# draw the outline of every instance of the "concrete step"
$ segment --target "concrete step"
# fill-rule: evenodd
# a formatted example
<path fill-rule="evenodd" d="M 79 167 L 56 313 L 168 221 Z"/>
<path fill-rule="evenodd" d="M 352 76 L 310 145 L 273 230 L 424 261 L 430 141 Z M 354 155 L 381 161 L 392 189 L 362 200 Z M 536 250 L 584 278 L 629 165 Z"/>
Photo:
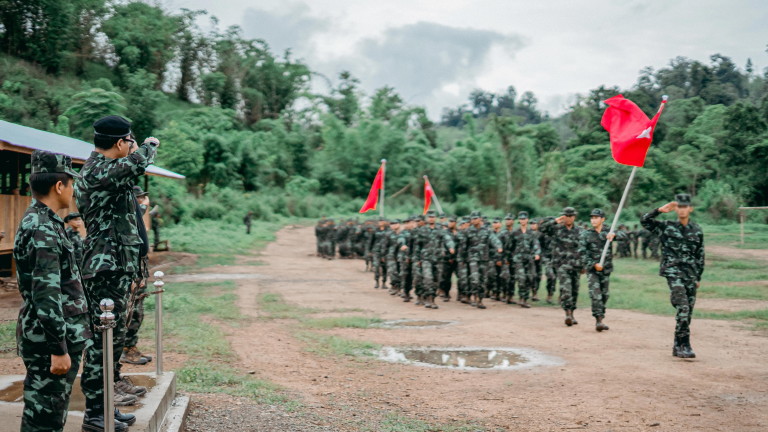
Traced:
<path fill-rule="evenodd" d="M 126 374 L 131 377 L 135 385 L 146 386 L 148 390 L 147 394 L 139 399 L 138 403 L 134 406 L 120 407 L 121 412 L 134 414 L 137 418 L 136 423 L 130 427 L 130 432 L 160 432 L 164 426 L 163 422 L 170 409 L 175 409 L 174 419 L 181 417 L 182 421 L 185 416 L 189 398 L 177 400 L 176 389 L 176 375 L 172 372 L 166 372 L 158 377 L 153 373 L 148 374 L 144 373 Z M 23 406 L 23 385 L 24 375 L 11 375 L 9 376 L 0 376 L 0 420 L 0 432 L 15 432 L 19 431 Z M 84 396 L 81 390 L 78 376 L 73 388 L 65 432 L 79 432 L 81 428 L 84 408 Z"/>

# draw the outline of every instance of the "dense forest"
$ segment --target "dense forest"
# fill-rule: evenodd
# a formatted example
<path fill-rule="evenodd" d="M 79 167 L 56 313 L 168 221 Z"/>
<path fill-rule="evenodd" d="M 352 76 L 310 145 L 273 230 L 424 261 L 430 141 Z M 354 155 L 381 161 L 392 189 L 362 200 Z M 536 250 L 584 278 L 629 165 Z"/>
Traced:
<path fill-rule="evenodd" d="M 145 3 L 98 0 L 0 0 L 0 119 L 91 141 L 93 120 L 106 114 L 121 114 L 132 120 L 139 139 L 155 134 L 163 143 L 156 163 L 187 176 L 186 184 L 153 179 L 153 185 L 169 219 L 235 217 L 229 209 L 251 209 L 264 219 L 275 213 L 314 217 L 324 214 L 356 214 L 382 158 L 387 158 L 387 203 L 409 213 L 418 212 L 424 174 L 428 174 L 440 199 L 452 211 L 463 214 L 475 207 L 501 212 L 527 210 L 538 216 L 569 204 L 581 209 L 616 206 L 631 167 L 617 165 L 611 157 L 607 134 L 600 125 L 604 100 L 621 92 L 652 116 L 664 94 L 671 96 L 644 168 L 639 170 L 628 209 L 635 214 L 672 196 L 676 192 L 689 191 L 708 220 L 734 220 L 739 205 L 768 205 L 768 71 L 755 71 L 750 60 L 741 68 L 725 55 L 713 54 L 706 63 L 679 56 L 660 68 L 645 67 L 631 88 L 599 87 L 580 97 L 566 113 L 555 118 L 539 110 L 534 93 L 518 93 L 513 83 L 502 93 L 475 90 L 464 105 L 445 109 L 437 122 L 421 107 L 407 105 L 394 87 L 384 87 L 365 95 L 352 70 L 331 78 L 332 89 L 324 94 L 312 93 L 312 80 L 325 79 L 289 52 L 273 53 L 265 41 L 245 38 L 238 26 L 222 29 L 203 11 L 170 12 Z"/>

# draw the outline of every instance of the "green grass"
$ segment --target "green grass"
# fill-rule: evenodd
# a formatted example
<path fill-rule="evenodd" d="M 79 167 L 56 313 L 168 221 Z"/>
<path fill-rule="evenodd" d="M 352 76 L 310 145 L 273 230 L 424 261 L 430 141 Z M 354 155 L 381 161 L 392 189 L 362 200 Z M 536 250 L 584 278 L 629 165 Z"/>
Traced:
<path fill-rule="evenodd" d="M 214 255 L 225 261 L 223 256 L 249 253 L 256 249 L 264 247 L 267 243 L 274 240 L 274 233 L 280 228 L 282 224 L 259 221 L 254 221 L 250 235 L 245 235 L 243 225 L 211 220 L 200 220 L 164 228 L 162 232 L 163 238 L 169 238 L 173 251 L 189 252 L 204 255 Z M 234 260 L 226 263 L 233 264 Z"/>
<path fill-rule="evenodd" d="M 0 349 L 11 348 L 15 348 L 16 344 L 16 322 L 4 322 L 0 323 Z M 12 350 L 7 353 L 0 353 L 0 355 L 11 356 L 15 356 L 15 350 Z"/>
<path fill-rule="evenodd" d="M 371 342 L 352 340 L 336 336 L 307 331 L 297 331 L 294 336 L 306 344 L 306 351 L 323 356 L 346 356 L 350 357 L 371 356 L 373 351 L 381 348 L 381 346 Z"/>
<path fill-rule="evenodd" d="M 388 413 L 376 428 L 370 429 L 366 428 L 366 430 L 381 432 L 434 432 L 438 431 L 443 432 L 468 432 L 485 431 L 484 427 L 467 423 L 451 425 L 446 424 L 434 425 L 419 419 L 415 419 L 392 413 Z"/>
<path fill-rule="evenodd" d="M 762 224 L 749 223 L 745 224 L 744 233 L 744 246 L 740 242 L 740 228 L 739 224 L 722 225 L 702 225 L 705 235 L 705 244 L 712 244 L 725 245 L 747 249 L 768 249 L 768 225 Z"/>
<path fill-rule="evenodd" d="M 302 325 L 307 328 L 320 329 L 343 328 L 371 328 L 384 321 L 379 318 L 375 318 L 355 316 L 351 316 L 349 317 L 339 317 L 317 318 L 303 320 Z"/>
<path fill-rule="evenodd" d="M 304 308 L 289 304 L 284 301 L 281 295 L 272 293 L 264 293 L 259 298 L 259 307 L 262 312 L 261 317 L 265 319 L 300 319 L 309 314 L 317 312 L 317 310 L 309 308 Z"/>

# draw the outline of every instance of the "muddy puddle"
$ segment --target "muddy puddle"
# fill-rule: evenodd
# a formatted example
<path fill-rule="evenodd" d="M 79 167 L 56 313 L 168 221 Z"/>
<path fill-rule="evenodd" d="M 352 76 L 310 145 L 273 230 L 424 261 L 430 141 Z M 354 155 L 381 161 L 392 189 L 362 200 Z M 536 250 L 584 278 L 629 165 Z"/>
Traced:
<path fill-rule="evenodd" d="M 8 382 L 4 381 L 0 382 L 0 403 L 18 403 L 23 404 L 23 376 L 17 381 Z M 76 411 L 83 412 L 85 408 L 85 399 L 80 387 L 80 376 L 75 380 L 70 400 L 69 411 Z M 149 393 L 156 384 L 156 380 L 154 377 L 142 375 L 129 375 L 135 385 L 147 387 Z M 144 406 L 143 402 L 144 398 L 140 396 L 137 402 L 134 406 L 123 406 L 119 407 L 121 412 L 128 413 L 133 412 Z"/>
<path fill-rule="evenodd" d="M 384 347 L 378 354 L 380 360 L 397 363 L 402 363 L 428 367 L 437 367 L 462 370 L 512 370 L 543 366 L 552 366 L 565 364 L 562 360 L 532 349 L 522 348 L 504 348 L 452 347 L 446 348 L 432 347 L 428 348 L 396 347 Z"/>
<path fill-rule="evenodd" d="M 196 274 L 185 274 L 167 275 L 163 280 L 166 282 L 202 282 L 228 280 L 238 280 L 261 279 L 266 277 L 260 274 L 242 273 L 198 273 Z"/>
<path fill-rule="evenodd" d="M 442 327 L 459 323 L 456 321 L 422 320 L 408 319 L 402 319 L 400 320 L 386 321 L 380 324 L 381 327 L 390 328 L 431 328 Z"/>

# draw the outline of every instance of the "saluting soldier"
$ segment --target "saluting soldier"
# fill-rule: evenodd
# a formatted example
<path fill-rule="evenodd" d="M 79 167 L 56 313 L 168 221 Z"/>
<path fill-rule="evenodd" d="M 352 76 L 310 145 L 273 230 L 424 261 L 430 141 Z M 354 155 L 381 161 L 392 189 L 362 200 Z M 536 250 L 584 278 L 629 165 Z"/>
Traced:
<path fill-rule="evenodd" d="M 693 208 L 690 194 L 676 194 L 675 200 L 644 215 L 640 223 L 659 238 L 662 248 L 662 257 L 659 274 L 667 279 L 672 304 L 676 309 L 676 323 L 673 356 L 684 358 L 696 358 L 690 343 L 690 325 L 697 294 L 705 264 L 705 257 L 703 231 L 700 226 L 689 219 Z M 677 213 L 677 221 L 657 221 L 656 218 L 662 213 L 667 213 L 673 211 Z"/>
<path fill-rule="evenodd" d="M 71 159 L 67 156 L 38 150 L 32 153 L 30 183 L 33 200 L 20 222 L 15 239 L 13 254 L 17 267 L 18 288 L 23 301 L 17 323 L 17 348 L 26 368 L 23 397 L 24 405 L 20 431 L 62 431 L 64 427 L 73 383 L 77 375 L 83 351 L 89 346 L 92 335 L 88 314 L 88 306 L 81 282 L 79 263 L 75 255 L 75 250 L 67 235 L 64 222 L 55 212 L 69 207 L 73 194 L 73 182 L 79 175 L 71 168 Z"/>
<path fill-rule="evenodd" d="M 560 286 L 560 300 L 561 306 L 565 312 L 565 324 L 569 327 L 578 323 L 574 316 L 574 312 L 577 306 L 580 279 L 580 275 L 583 271 L 582 264 L 578 251 L 579 241 L 582 229 L 575 225 L 576 211 L 573 207 L 565 207 L 558 218 L 548 217 L 544 218 L 540 225 L 540 230 L 552 238 L 553 258 L 553 263 Z"/>

